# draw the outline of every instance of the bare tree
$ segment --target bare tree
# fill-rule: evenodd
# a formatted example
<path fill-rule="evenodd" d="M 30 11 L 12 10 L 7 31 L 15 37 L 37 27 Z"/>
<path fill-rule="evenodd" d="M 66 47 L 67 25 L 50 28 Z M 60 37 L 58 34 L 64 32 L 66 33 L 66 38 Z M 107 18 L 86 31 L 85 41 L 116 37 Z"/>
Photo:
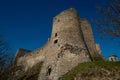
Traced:
<path fill-rule="evenodd" d="M 101 6 L 97 7 L 97 10 L 99 14 L 98 16 L 100 17 L 96 20 L 97 25 L 96 23 L 96 25 L 100 33 L 106 35 L 116 37 L 120 37 L 120 0 L 111 0 L 107 3 L 106 4 L 106 5 Z"/>
<path fill-rule="evenodd" d="M 7 44 L 4 40 L 2 36 L 0 34 L 0 70 L 4 69 L 10 62 L 11 61 L 9 57 L 10 54 L 8 45 Z"/>

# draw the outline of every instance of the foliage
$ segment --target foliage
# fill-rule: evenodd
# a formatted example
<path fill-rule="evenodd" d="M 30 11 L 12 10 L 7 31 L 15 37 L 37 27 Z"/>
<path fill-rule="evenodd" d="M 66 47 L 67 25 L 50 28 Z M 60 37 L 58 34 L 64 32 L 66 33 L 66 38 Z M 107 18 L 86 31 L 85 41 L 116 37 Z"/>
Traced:
<path fill-rule="evenodd" d="M 92 79 L 98 80 L 102 80 L 104 77 L 104 80 L 108 80 L 109 77 L 111 80 L 116 80 L 120 79 L 120 72 L 119 68 L 120 66 L 120 62 L 104 62 L 100 61 L 102 62 L 88 62 L 82 63 L 77 66 L 70 71 L 64 75 L 62 76 L 60 80 L 74 80 L 76 77 L 76 80 L 94 80 Z"/>
<path fill-rule="evenodd" d="M 29 69 L 25 72 L 20 75 L 17 79 L 18 80 L 37 80 L 42 66 L 42 62 L 40 63 L 39 63 L 35 65 L 31 68 Z"/>
<path fill-rule="evenodd" d="M 97 10 L 99 14 L 99 17 L 97 21 L 96 19 L 96 25 L 98 29 L 101 34 L 110 36 L 115 37 L 120 37 L 120 0 L 109 0 L 108 4 L 107 2 L 106 5 L 104 5 L 97 7 Z"/>
<path fill-rule="evenodd" d="M 5 69 L 0 73 L 0 80 L 37 80 L 39 74 L 41 69 L 42 65 L 43 62 L 39 62 L 41 63 L 38 63 L 31 68 L 30 68 L 26 71 L 23 70 L 25 69 L 21 66 L 15 66 L 15 65 Z"/>
<path fill-rule="evenodd" d="M 6 68 L 0 72 L 0 80 L 16 80 L 14 78 L 15 72 L 18 72 L 16 71 L 21 70 L 22 72 L 22 67 L 20 66 L 10 66 Z"/>

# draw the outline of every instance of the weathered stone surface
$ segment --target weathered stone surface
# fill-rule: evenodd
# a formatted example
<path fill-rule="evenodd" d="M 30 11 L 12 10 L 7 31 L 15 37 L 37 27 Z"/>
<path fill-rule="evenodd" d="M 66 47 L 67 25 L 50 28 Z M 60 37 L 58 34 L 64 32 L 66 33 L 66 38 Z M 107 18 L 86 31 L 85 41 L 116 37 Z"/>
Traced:
<path fill-rule="evenodd" d="M 95 44 L 93 35 L 90 23 L 85 19 L 81 19 L 80 21 L 81 27 L 80 27 L 82 31 L 81 31 L 83 35 L 83 40 L 84 38 L 85 45 L 91 55 L 91 56 L 94 62 L 96 59 L 97 56 L 98 58 L 98 53 L 100 53 L 100 49 L 99 51 L 97 46 L 96 48 L 96 44 Z M 99 46 L 99 48 L 100 48 L 100 47 Z"/>
<path fill-rule="evenodd" d="M 20 48 L 17 50 L 17 52 L 14 59 L 14 64 L 17 64 L 18 59 L 23 56 L 28 54 L 33 51 L 29 50 L 28 50 Z"/>
<path fill-rule="evenodd" d="M 51 37 L 45 45 L 41 48 L 34 50 L 36 51 L 31 52 L 27 55 L 25 55 L 17 60 L 17 65 L 22 65 L 25 67 L 25 71 L 26 70 L 39 62 L 44 62 L 40 73 L 39 76 L 38 80 L 58 80 L 59 78 L 60 77 L 66 73 L 74 67 L 78 65 L 80 63 L 85 62 L 92 61 L 95 56 L 99 57 L 96 55 L 98 54 L 94 52 L 96 51 L 96 49 L 90 24 L 85 20 L 81 20 L 77 12 L 74 8 L 70 8 L 70 9 L 64 11 L 59 14 L 55 17 L 54 16 L 53 27 Z M 88 29 L 87 29 L 86 31 L 86 26 L 87 26 Z M 87 34 L 87 30 L 90 32 L 88 33 Z M 91 40 L 88 40 L 89 39 Z"/>

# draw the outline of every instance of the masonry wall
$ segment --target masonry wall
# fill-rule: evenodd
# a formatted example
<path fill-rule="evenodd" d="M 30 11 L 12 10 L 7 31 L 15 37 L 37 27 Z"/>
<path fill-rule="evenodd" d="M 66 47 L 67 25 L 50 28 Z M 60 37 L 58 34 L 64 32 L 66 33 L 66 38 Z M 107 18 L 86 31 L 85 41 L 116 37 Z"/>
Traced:
<path fill-rule="evenodd" d="M 101 48 L 100 49 L 100 44 L 96 44 L 96 49 L 99 55 L 102 55 Z"/>
<path fill-rule="evenodd" d="M 90 54 L 94 62 L 94 59 L 95 61 L 97 57 L 100 57 L 97 50 L 96 49 L 96 45 L 94 41 L 94 36 L 93 35 L 91 26 L 89 22 L 85 19 L 81 19 L 80 22 L 83 35 L 83 37 L 85 41 L 86 47 L 87 47 Z"/>
<path fill-rule="evenodd" d="M 33 52 L 31 50 L 27 50 L 25 49 L 19 48 L 16 53 L 14 60 L 14 64 L 16 65 L 19 58 L 24 56 L 30 53 L 31 52 Z"/>
<path fill-rule="evenodd" d="M 25 71 L 26 70 L 30 68 L 34 65 L 40 62 L 44 62 L 46 55 L 46 54 L 48 51 L 49 48 L 50 50 L 50 46 L 48 46 L 50 42 L 48 41 L 43 47 L 36 49 L 28 54 L 29 55 L 25 55 L 21 57 L 17 60 L 17 65 L 20 66 L 18 65 L 24 66 Z"/>
<path fill-rule="evenodd" d="M 61 44 L 69 43 L 70 44 L 79 46 L 82 45 L 84 46 L 83 41 L 81 35 L 80 29 L 79 26 L 80 26 L 79 21 L 79 17 L 77 11 L 75 9 L 71 8 L 72 9 L 66 10 L 64 11 L 59 14 L 55 17 L 54 18 L 53 25 L 52 34 L 51 38 L 54 40 L 55 39 L 59 39 L 58 43 L 59 42 Z M 57 33 L 57 37 L 56 35 Z"/>
<path fill-rule="evenodd" d="M 90 57 L 89 56 L 88 52 L 84 44 L 81 32 L 79 27 L 80 27 L 79 19 L 80 21 L 80 19 L 76 10 L 72 8 L 67 10 L 66 10 L 57 15 L 54 19 L 53 24 L 52 34 L 51 37 L 49 47 L 51 47 L 52 48 L 48 49 L 48 53 L 46 53 L 46 56 L 45 61 L 41 70 L 40 77 L 39 75 L 39 80 L 58 80 L 59 77 L 66 73 L 74 67 L 78 65 L 79 63 L 84 62 L 91 61 Z M 49 67 L 48 69 L 49 65 L 51 69 L 52 70 L 48 76 Z"/>
<path fill-rule="evenodd" d="M 45 45 L 41 48 L 35 50 L 29 53 L 29 54 L 22 57 L 17 61 L 17 65 L 22 65 L 25 67 L 25 71 L 26 70 L 34 65 L 39 62 L 44 62 L 40 73 L 39 76 L 38 80 L 58 80 L 59 78 L 60 77 L 66 73 L 74 67 L 78 65 L 79 63 L 91 61 L 95 53 L 95 49 L 92 48 L 96 48 L 95 45 L 91 28 L 90 24 L 85 20 L 81 20 L 76 10 L 72 8 L 69 9 L 64 11 L 59 14 L 55 17 L 54 16 L 53 25 L 51 36 L 51 37 Z M 92 58 L 91 56 L 92 54 Z M 89 29 L 86 29 L 87 28 Z"/>

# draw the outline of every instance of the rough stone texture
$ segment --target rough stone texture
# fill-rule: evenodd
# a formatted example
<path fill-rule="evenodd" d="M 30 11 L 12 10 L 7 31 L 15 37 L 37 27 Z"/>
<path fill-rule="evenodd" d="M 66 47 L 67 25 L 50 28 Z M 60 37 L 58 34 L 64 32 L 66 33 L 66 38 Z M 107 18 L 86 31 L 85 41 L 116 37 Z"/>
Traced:
<path fill-rule="evenodd" d="M 25 71 L 26 70 L 34 65 L 39 62 L 43 62 L 44 61 L 38 80 L 58 80 L 59 78 L 60 77 L 66 73 L 74 67 L 78 65 L 79 63 L 91 61 L 93 60 L 93 54 L 95 58 L 96 55 L 94 55 L 96 50 L 92 32 L 90 24 L 85 20 L 80 20 L 79 16 L 76 10 L 72 8 L 69 9 L 64 11 L 59 14 L 55 17 L 54 18 L 53 23 L 53 27 L 51 37 L 45 45 L 41 48 L 37 49 L 29 54 L 19 58 L 19 60 L 17 60 L 17 65 L 22 65 L 25 67 Z M 88 28 L 86 31 L 86 26 Z M 89 33 L 87 33 L 87 31 L 88 29 Z M 88 40 L 89 39 L 91 40 Z"/>
<path fill-rule="evenodd" d="M 99 44 L 96 44 L 96 49 L 98 53 L 98 54 L 102 55 L 101 49 Z"/>
<path fill-rule="evenodd" d="M 33 52 L 32 51 L 20 48 L 17 50 L 17 52 L 14 59 L 14 64 L 17 64 L 18 59 L 23 56 L 29 54 L 29 52 Z"/>
<path fill-rule="evenodd" d="M 80 31 L 79 17 L 75 9 L 68 9 L 70 10 L 66 10 L 61 13 L 54 18 L 52 34 L 51 41 L 49 46 L 51 46 L 51 50 L 50 48 L 49 53 L 46 54 L 45 63 L 44 61 L 43 67 L 40 74 L 39 80 L 46 80 L 46 78 L 50 79 L 51 80 L 58 80 L 59 77 L 64 74 L 70 70 L 74 67 L 78 65 L 78 63 L 87 61 L 91 61 L 90 56 L 89 58 L 88 52 L 84 44 L 82 37 L 83 36 Z M 51 66 L 52 71 L 51 71 L 50 75 L 47 75 L 48 70 L 48 66 Z"/>
<path fill-rule="evenodd" d="M 80 22 L 81 26 L 80 26 L 82 30 L 84 42 L 85 42 L 86 47 L 91 55 L 91 56 L 94 62 L 95 61 L 96 57 L 100 56 L 97 54 L 101 52 L 100 51 L 98 48 L 100 48 L 100 45 L 99 47 L 97 46 L 96 48 L 96 44 L 95 44 L 93 35 L 90 23 L 85 19 L 81 19 Z"/>

